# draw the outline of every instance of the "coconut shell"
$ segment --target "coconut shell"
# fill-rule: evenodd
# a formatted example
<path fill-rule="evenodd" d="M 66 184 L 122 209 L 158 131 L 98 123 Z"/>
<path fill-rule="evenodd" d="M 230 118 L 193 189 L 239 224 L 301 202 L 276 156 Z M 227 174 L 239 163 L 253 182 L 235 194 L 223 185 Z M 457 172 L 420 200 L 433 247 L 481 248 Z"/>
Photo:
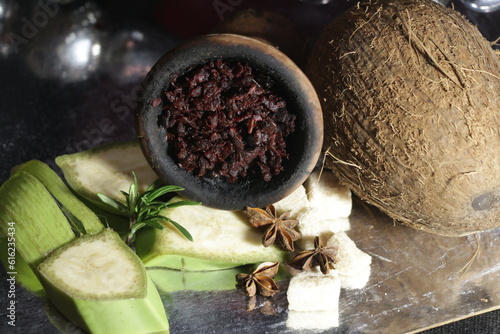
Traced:
<path fill-rule="evenodd" d="M 324 117 L 325 133 L 324 146 L 325 162 L 353 192 L 366 201 L 376 206 L 396 220 L 414 228 L 442 235 L 459 236 L 500 226 L 500 60 L 489 43 L 472 24 L 457 12 L 428 0 L 363 1 L 335 19 L 322 33 L 313 49 L 307 65 L 307 72 L 321 100 Z"/>

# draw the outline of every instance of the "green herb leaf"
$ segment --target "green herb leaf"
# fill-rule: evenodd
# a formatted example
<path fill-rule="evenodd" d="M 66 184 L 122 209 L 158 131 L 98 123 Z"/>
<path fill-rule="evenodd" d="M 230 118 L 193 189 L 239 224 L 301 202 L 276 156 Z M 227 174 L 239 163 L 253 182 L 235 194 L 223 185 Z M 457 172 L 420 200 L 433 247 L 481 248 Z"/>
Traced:
<path fill-rule="evenodd" d="M 101 201 L 129 217 L 130 230 L 126 237 L 126 241 L 131 247 L 135 239 L 136 232 L 145 227 L 149 227 L 159 229 L 165 229 L 163 224 L 166 220 L 182 233 L 188 240 L 193 241 L 192 235 L 180 224 L 160 214 L 161 210 L 186 205 L 199 205 L 199 202 L 187 201 L 179 201 L 172 203 L 167 203 L 156 199 L 168 193 L 183 191 L 185 188 L 169 185 L 164 185 L 158 180 L 151 184 L 144 193 L 140 194 L 136 174 L 132 172 L 134 180 L 129 188 L 129 192 L 120 191 L 125 198 L 125 204 L 98 192 L 97 195 Z"/>
<path fill-rule="evenodd" d="M 159 201 L 148 202 L 143 199 L 143 204 L 144 202 L 143 209 L 144 210 L 149 210 L 153 211 L 154 210 L 159 211 L 162 209 L 166 208 L 168 206 L 169 208 L 169 205 L 167 203 Z"/>
<path fill-rule="evenodd" d="M 150 219 L 146 221 L 142 221 L 147 225 L 160 230 L 164 229 L 164 227 L 161 223 L 162 220 L 163 222 L 163 219 L 160 220 L 156 219 Z"/>
<path fill-rule="evenodd" d="M 158 179 L 152 183 L 146 190 L 146 192 L 148 192 L 156 189 L 162 186 L 162 182 Z"/>
<path fill-rule="evenodd" d="M 135 240 L 135 236 L 138 230 L 139 230 L 142 228 L 147 226 L 147 224 L 145 223 L 137 223 L 132 226 L 130 231 L 127 236 L 126 239 L 127 244 L 131 245 Z"/>
<path fill-rule="evenodd" d="M 138 190 L 137 179 L 136 175 L 133 171 L 132 173 L 134 180 L 132 184 L 130 186 L 127 200 L 130 212 L 131 215 L 135 211 L 137 200 L 139 196 Z"/>
<path fill-rule="evenodd" d="M 183 201 L 179 201 L 167 204 L 168 208 L 174 208 L 182 206 L 191 205 L 200 205 L 201 203 L 202 202 L 197 202 L 184 200 Z"/>
<path fill-rule="evenodd" d="M 167 217 L 162 217 L 169 222 L 181 232 L 188 240 L 192 242 L 193 240 L 193 238 L 191 234 L 182 226 L 175 221 Z"/>
<path fill-rule="evenodd" d="M 149 192 L 146 192 L 143 196 L 149 201 L 155 200 L 157 198 L 168 193 L 175 192 L 179 192 L 184 190 L 184 188 L 176 186 L 165 186 Z"/>
<path fill-rule="evenodd" d="M 97 195 L 102 202 L 106 204 L 124 214 L 128 215 L 129 211 L 127 207 L 122 203 L 101 193 L 97 193 Z"/>

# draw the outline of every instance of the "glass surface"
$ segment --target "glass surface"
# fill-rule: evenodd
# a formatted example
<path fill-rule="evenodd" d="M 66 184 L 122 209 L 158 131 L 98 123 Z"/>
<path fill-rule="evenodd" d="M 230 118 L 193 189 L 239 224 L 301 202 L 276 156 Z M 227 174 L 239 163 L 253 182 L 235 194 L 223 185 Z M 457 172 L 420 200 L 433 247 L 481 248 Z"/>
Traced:
<path fill-rule="evenodd" d="M 212 272 L 185 273 L 163 269 L 148 269 L 160 291 L 169 319 L 172 333 L 280 333 L 412 333 L 477 314 L 500 308 L 500 253 L 498 247 L 500 240 L 500 228 L 470 236 L 455 238 L 436 236 L 393 223 L 391 219 L 354 198 L 354 207 L 350 218 L 351 228 L 348 234 L 358 247 L 372 256 L 371 275 L 365 287 L 360 289 L 341 289 L 338 326 L 326 329 L 296 329 L 289 327 L 294 320 L 310 323 L 310 319 L 294 319 L 295 315 L 287 310 L 286 288 L 288 283 L 287 279 L 279 281 L 280 292 L 271 298 L 248 298 L 242 291 L 234 289 L 234 275 L 239 272 L 248 272 L 248 267 Z M 32 317 L 41 317 L 44 329 L 56 329 L 63 333 L 78 333 L 79 330 L 62 318 L 50 305 L 28 293 L 23 293 L 20 302 L 28 306 L 34 313 Z M 314 324 L 323 326 L 329 323 L 332 314 L 316 312 L 308 316 L 317 318 Z M 184 290 L 177 291 L 182 286 Z"/>

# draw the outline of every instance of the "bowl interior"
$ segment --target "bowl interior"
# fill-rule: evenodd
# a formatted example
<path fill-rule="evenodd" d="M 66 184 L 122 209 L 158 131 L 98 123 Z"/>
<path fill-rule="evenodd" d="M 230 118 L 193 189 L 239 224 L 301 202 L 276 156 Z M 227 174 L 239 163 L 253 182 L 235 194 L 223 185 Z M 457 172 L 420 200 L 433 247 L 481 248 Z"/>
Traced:
<path fill-rule="evenodd" d="M 318 99 L 309 81 L 296 65 L 287 57 L 275 48 L 263 42 L 237 35 L 221 34 L 200 37 L 184 43 L 164 55 L 154 66 L 146 77 L 143 83 L 144 94 L 138 104 L 136 119 L 137 134 L 143 151 L 148 162 L 162 180 L 168 184 L 177 185 L 186 189 L 182 194 L 189 199 L 199 201 L 208 206 L 230 210 L 241 209 L 246 206 L 261 207 L 276 202 L 297 188 L 308 176 L 318 161 L 323 138 L 323 128 L 321 111 Z M 239 60 L 245 61 L 253 68 L 269 75 L 276 82 L 275 91 L 286 100 L 288 111 L 296 116 L 295 131 L 287 137 L 287 151 L 290 158 L 283 163 L 284 170 L 267 182 L 258 177 L 241 178 L 232 184 L 224 178 L 200 177 L 187 172 L 178 166 L 175 157 L 171 157 L 166 137 L 166 130 L 159 125 L 158 119 L 162 111 L 162 105 L 153 106 L 152 101 L 162 97 L 173 76 L 184 74 L 194 67 L 219 58 L 232 61 Z"/>

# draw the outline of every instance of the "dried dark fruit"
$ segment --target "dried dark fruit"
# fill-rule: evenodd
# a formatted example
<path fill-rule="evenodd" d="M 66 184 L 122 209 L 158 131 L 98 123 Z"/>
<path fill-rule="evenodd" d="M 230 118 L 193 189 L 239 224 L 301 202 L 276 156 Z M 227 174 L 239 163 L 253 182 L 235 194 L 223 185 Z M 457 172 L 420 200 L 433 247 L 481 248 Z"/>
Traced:
<path fill-rule="evenodd" d="M 160 126 L 166 129 L 168 142 L 171 155 L 176 157 L 178 165 L 185 170 L 200 177 L 224 177 L 230 182 L 235 182 L 242 177 L 260 175 L 266 182 L 284 170 L 283 163 L 288 157 L 286 146 L 286 139 L 295 129 L 295 115 L 289 113 L 284 99 L 275 93 L 274 83 L 270 77 L 255 70 L 246 63 L 218 59 L 194 68 L 183 75 L 172 79 L 162 99 L 162 112 L 158 120 Z"/>

